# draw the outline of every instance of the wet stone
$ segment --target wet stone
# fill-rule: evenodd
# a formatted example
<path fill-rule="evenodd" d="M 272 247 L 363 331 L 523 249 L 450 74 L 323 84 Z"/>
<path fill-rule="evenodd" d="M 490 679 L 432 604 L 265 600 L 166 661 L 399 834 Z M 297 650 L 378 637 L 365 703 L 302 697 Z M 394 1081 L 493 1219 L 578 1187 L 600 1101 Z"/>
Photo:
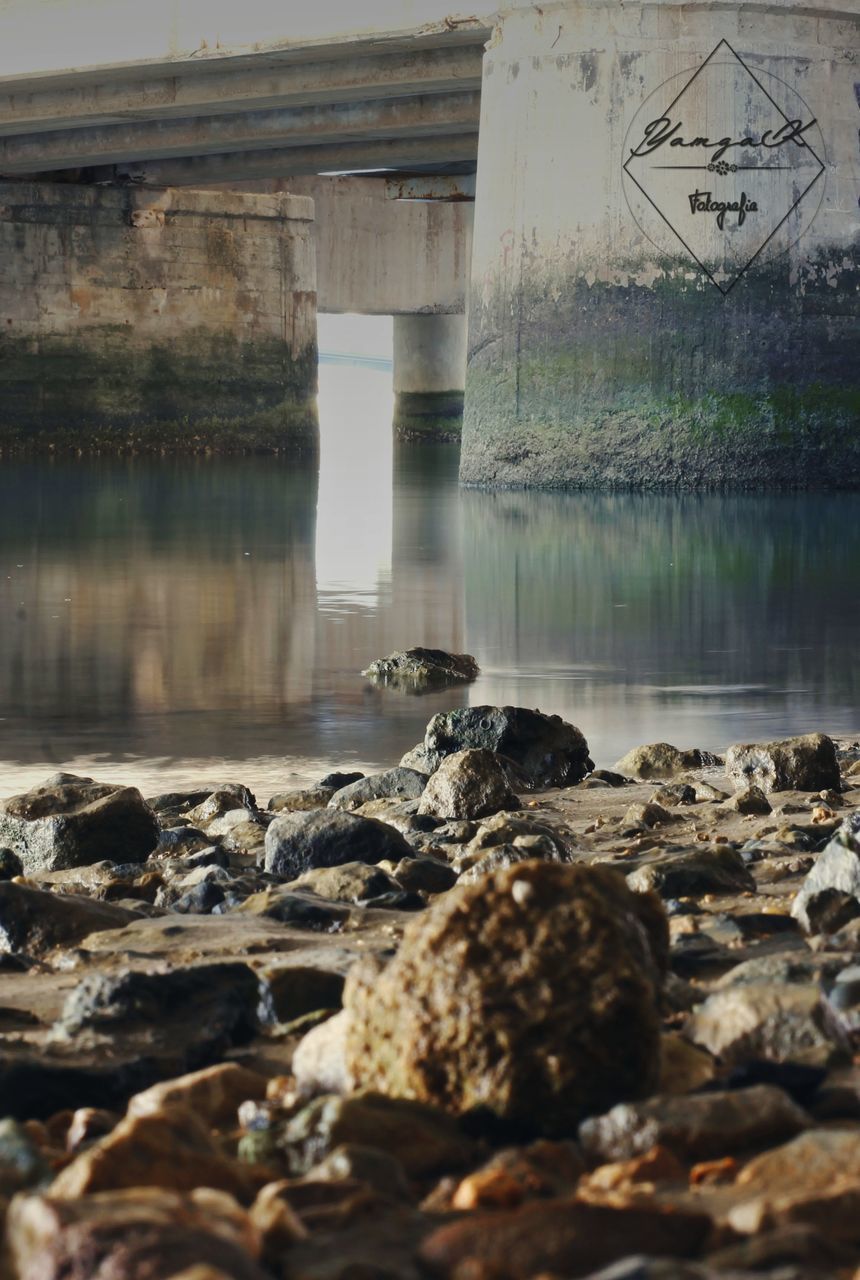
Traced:
<path fill-rule="evenodd" d="M 367 817 L 335 810 L 325 810 L 302 814 L 289 814 L 276 818 L 268 828 L 265 838 L 265 870 L 284 880 L 292 880 L 314 868 L 336 866 L 355 861 L 374 864 L 386 859 L 397 861 L 411 853 L 411 848 L 402 835 L 386 824 Z"/>
<path fill-rule="evenodd" d="M 410 649 L 393 653 L 387 657 L 375 660 L 361 674 L 377 683 L 402 689 L 407 692 L 420 692 L 474 681 L 481 671 L 474 657 L 468 654 L 454 654 L 440 649 L 416 647 Z"/>
<path fill-rule="evenodd" d="M 645 781 L 656 779 L 670 779 L 691 769 L 700 768 L 703 764 L 716 762 L 716 758 L 696 749 L 680 749 L 668 743 L 654 743 L 637 747 L 626 754 L 616 765 L 616 770 L 622 775 Z"/>

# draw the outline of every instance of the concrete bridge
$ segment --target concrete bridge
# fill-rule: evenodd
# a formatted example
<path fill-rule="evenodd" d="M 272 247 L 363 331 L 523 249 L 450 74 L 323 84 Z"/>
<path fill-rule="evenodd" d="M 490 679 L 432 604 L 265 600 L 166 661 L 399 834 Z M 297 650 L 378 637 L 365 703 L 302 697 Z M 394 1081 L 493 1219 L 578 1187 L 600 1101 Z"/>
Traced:
<path fill-rule="evenodd" d="M 302 7 L 219 0 L 13 0 L 0 15 L 0 419 L 7 439 L 172 444 L 312 447 L 315 310 L 395 314 L 395 374 L 403 429 L 449 431 L 465 400 L 462 476 L 468 483 L 574 485 L 856 484 L 860 475 L 858 312 L 860 16 L 849 0 L 660 0 L 509 0 L 497 8 L 452 8 L 442 0 L 368 0 L 348 31 L 340 0 Z"/>

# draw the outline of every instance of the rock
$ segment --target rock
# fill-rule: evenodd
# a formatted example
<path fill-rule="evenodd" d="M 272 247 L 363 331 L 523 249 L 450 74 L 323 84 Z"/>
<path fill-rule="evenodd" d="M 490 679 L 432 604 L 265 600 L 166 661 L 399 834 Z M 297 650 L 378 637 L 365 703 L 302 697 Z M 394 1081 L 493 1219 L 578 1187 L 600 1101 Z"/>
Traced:
<path fill-rule="evenodd" d="M 0 882 L 7 881 L 15 877 L 24 875 L 23 865 L 20 859 L 12 850 L 5 848 L 0 848 Z"/>
<path fill-rule="evenodd" d="M 774 1062 L 796 1062 L 811 1065 L 825 1065 L 850 1051 L 844 1031 L 816 985 L 745 983 L 714 992 L 695 1012 L 688 1027 L 689 1037 L 730 1066 L 758 1059 Z"/>
<path fill-rule="evenodd" d="M 436 1229 L 420 1246 L 420 1258 L 432 1274 L 455 1277 L 490 1277 L 494 1280 L 515 1280 L 542 1275 L 579 1276 L 615 1260 L 639 1253 L 669 1258 L 698 1253 L 710 1230 L 712 1220 L 705 1214 L 686 1208 L 661 1206 L 656 1203 L 614 1206 L 576 1201 L 566 1198 L 528 1203 L 513 1210 L 472 1214 Z"/>
<path fill-rule="evenodd" d="M 289 1121 L 283 1135 L 282 1143 L 294 1175 L 305 1174 L 342 1144 L 357 1144 L 385 1152 L 398 1160 L 409 1177 L 421 1177 L 461 1169 L 474 1158 L 474 1146 L 452 1119 L 433 1107 L 414 1101 L 367 1092 L 344 1097 L 334 1096 L 317 1098 Z"/>
<path fill-rule="evenodd" d="M 257 971 L 260 984 L 260 1002 L 258 1006 L 258 1019 L 266 1026 L 290 1022 L 321 1010 L 335 1010 L 341 1008 L 345 973 L 353 958 L 348 953 L 344 956 L 333 954 L 317 956 L 311 951 L 300 950 L 282 961 L 273 961 Z"/>
<path fill-rule="evenodd" d="M 810 791 L 832 788 L 840 790 L 840 775 L 834 742 L 827 736 L 819 732 L 764 744 L 736 744 L 730 747 L 726 756 L 726 772 L 739 788 L 754 782 L 764 792 L 795 790 Z"/>
<path fill-rule="evenodd" d="M 403 689 L 408 692 L 418 692 L 430 688 L 440 688 L 475 680 L 479 674 L 479 668 L 475 658 L 468 654 L 453 654 L 439 649 L 416 647 L 403 651 L 399 651 L 371 663 L 361 674 L 378 683 Z"/>
<path fill-rule="evenodd" d="M 819 1228 L 828 1239 L 849 1242 L 856 1248 L 860 1242 L 860 1132 L 854 1127 L 809 1130 L 774 1150 L 765 1152 L 750 1161 L 738 1175 L 735 1187 L 741 1201 L 730 1210 L 728 1217 L 731 1226 L 744 1233 L 758 1232 L 788 1223 L 806 1223 Z"/>
<path fill-rule="evenodd" d="M 354 1080 L 346 1064 L 346 1038 L 349 1014 L 343 1010 L 305 1034 L 294 1052 L 292 1063 L 292 1070 L 300 1095 L 308 1097 L 320 1094 L 347 1094 L 354 1088 Z"/>
<path fill-rule="evenodd" d="M 347 1032 L 347 1067 L 365 1087 L 436 1104 L 457 1113 L 481 1107 L 503 1119 L 552 1135 L 569 1133 L 586 1112 L 604 1109 L 619 1099 L 645 1096 L 658 1081 L 659 1023 L 655 1004 L 666 947 L 665 918 L 653 898 L 630 893 L 619 874 L 609 869 L 530 862 L 486 877 L 474 886 L 455 887 L 406 928 L 399 951 L 380 974 L 368 961 L 352 969 L 347 980 L 344 1005 L 353 1014 Z"/>
<path fill-rule="evenodd" d="M 643 827 L 648 829 L 674 821 L 673 815 L 659 804 L 653 801 L 649 802 L 631 805 L 626 811 L 622 820 L 622 826 L 626 828 Z"/>
<path fill-rule="evenodd" d="M 159 832 L 156 817 L 136 788 L 123 787 L 62 774 L 38 787 L 0 803 L 0 843 L 15 853 L 27 874 L 81 866 L 107 859 L 120 863 L 143 862 L 157 845 Z"/>
<path fill-rule="evenodd" d="M 346 905 L 322 899 L 310 892 L 292 892 L 282 887 L 278 887 L 252 894 L 241 902 L 236 909 L 237 914 L 267 918 L 300 929 L 306 929 L 324 933 L 339 933 L 349 920 L 352 913 Z"/>
<path fill-rule="evenodd" d="M 246 1171 L 239 1164 L 224 1157 L 213 1142 L 207 1127 L 186 1106 L 163 1106 L 160 1112 L 129 1115 L 108 1135 L 84 1151 L 57 1175 L 51 1187 L 51 1196 L 69 1198 L 123 1188 L 150 1186 L 177 1191 L 189 1191 L 202 1186 L 224 1191 L 241 1199 L 247 1197 L 250 1187 Z"/>
<path fill-rule="evenodd" d="M 680 1095 L 690 1093 L 710 1083 L 716 1075 L 716 1065 L 712 1056 L 677 1033 L 667 1032 L 661 1036 L 661 1064 L 659 1090 L 661 1094 Z"/>
<path fill-rule="evenodd" d="M 554 862 L 560 861 L 556 847 L 541 837 L 526 837 L 523 844 L 516 844 L 495 846 L 476 860 L 458 861 L 457 867 L 465 866 L 459 877 L 458 884 L 469 885 L 477 883 L 489 875 L 537 859 Z M 532 842 L 541 844 L 539 848 L 529 847 Z"/>
<path fill-rule="evenodd" d="M 397 891 L 401 886 L 387 872 L 376 866 L 361 862 L 350 862 L 332 867 L 318 867 L 305 873 L 286 887 L 308 890 L 328 899 L 356 903 L 389 892 Z"/>
<path fill-rule="evenodd" d="M 723 807 L 726 811 L 738 813 L 745 816 L 766 815 L 772 812 L 772 808 L 765 794 L 759 786 L 752 784 L 737 792 L 723 803 Z"/>
<path fill-rule="evenodd" d="M 199 1189 L 186 1196 L 149 1186 L 104 1193 L 73 1200 L 52 1196 L 19 1196 L 11 1205 L 8 1218 L 8 1243 L 15 1275 L 33 1280 L 167 1280 L 192 1267 L 198 1280 L 202 1269 L 207 1278 L 216 1275 L 234 1280 L 267 1280 L 270 1273 L 263 1271 L 254 1259 L 258 1238 L 247 1216 L 231 1196 L 208 1189 Z"/>
<path fill-rule="evenodd" d="M 0 1197 L 9 1196 L 17 1192 L 48 1181 L 51 1175 L 49 1166 L 27 1130 L 15 1120 L 7 1118 L 0 1120 Z"/>
<path fill-rule="evenodd" d="M 580 1127 L 579 1138 L 586 1155 L 595 1163 L 626 1160 L 644 1154 L 658 1144 L 686 1161 L 705 1160 L 783 1140 L 800 1132 L 811 1123 L 806 1113 L 782 1090 L 771 1085 L 758 1085 L 747 1089 L 654 1097 L 642 1102 L 619 1104 L 603 1115 L 586 1120 Z"/>
<path fill-rule="evenodd" d="M 371 1187 L 385 1197 L 408 1201 L 413 1198 L 400 1161 L 388 1153 L 373 1147 L 354 1143 L 348 1143 L 337 1147 L 307 1174 L 307 1181 L 328 1181 L 337 1182 L 348 1180 Z"/>
<path fill-rule="evenodd" d="M 204 800 L 185 814 L 190 823 L 203 825 L 207 830 L 211 822 L 232 812 L 242 809 L 251 814 L 256 814 L 257 808 L 255 796 L 248 788 L 240 784 L 225 784 L 210 792 Z"/>
<path fill-rule="evenodd" d="M 285 812 L 302 812 L 325 808 L 336 792 L 336 788 L 317 785 L 315 787 L 276 794 L 272 796 L 267 807 L 272 813 Z"/>
<path fill-rule="evenodd" d="M 404 890 L 434 894 L 445 892 L 457 882 L 457 873 L 448 864 L 433 856 L 421 856 L 402 859 L 393 870 L 394 879 Z"/>
<path fill-rule="evenodd" d="M 428 781 L 419 805 L 419 813 L 447 820 L 472 819 L 519 807 L 519 800 L 509 787 L 506 775 L 494 753 L 485 749 L 469 749 L 448 755 Z"/>
<path fill-rule="evenodd" d="M 161 1113 L 167 1106 L 182 1105 L 192 1111 L 209 1125 L 216 1126 L 235 1123 L 237 1110 L 242 1102 L 248 1099 L 258 1100 L 265 1097 L 267 1081 L 265 1076 L 234 1063 L 223 1063 L 171 1080 L 161 1082 L 131 1097 L 128 1107 L 128 1116 L 141 1116 Z"/>
<path fill-rule="evenodd" d="M 358 771 L 335 771 L 324 776 L 316 785 L 320 788 L 329 788 L 333 791 L 339 790 L 364 777 L 364 774 Z"/>
<path fill-rule="evenodd" d="M 445 757 L 466 749 L 485 749 L 506 757 L 519 769 L 525 787 L 568 786 L 581 781 L 594 766 L 588 755 L 588 745 L 580 730 L 555 716 L 545 715 L 538 711 L 516 707 L 477 706 L 457 709 L 434 716 L 428 724 L 423 742 L 416 750 L 414 767 L 432 774 Z"/>
<path fill-rule="evenodd" d="M 716 758 L 697 749 L 681 750 L 667 743 L 654 743 L 637 747 L 628 752 L 615 766 L 618 773 L 643 781 L 672 778 L 691 769 L 697 769 L 706 764 L 715 762 Z"/>
<path fill-rule="evenodd" d="M 655 790 L 649 798 L 649 802 L 668 808 L 680 805 L 686 806 L 695 804 L 698 799 L 695 785 L 680 781 L 682 782 L 666 784 Z"/>
<path fill-rule="evenodd" d="M 504 1149 L 498 1152 L 485 1164 L 465 1177 L 455 1188 L 448 1204 L 440 1207 L 471 1211 L 477 1209 L 512 1208 L 528 1200 L 545 1199 L 573 1193 L 587 1168 L 576 1143 L 569 1141 L 555 1142 L 540 1140 L 527 1146 Z"/>
<path fill-rule="evenodd" d="M 371 801 L 384 798 L 409 799 L 416 799 L 420 797 L 427 782 L 427 776 L 422 772 L 400 766 L 359 779 L 334 792 L 329 802 L 329 807 L 351 811 Z"/>
<path fill-rule="evenodd" d="M 56 946 L 72 946 L 91 933 L 109 928 L 120 928 L 138 917 L 135 913 L 114 905 L 71 894 L 53 894 L 8 881 L 0 881 L 0 952 L 37 956 Z"/>
<path fill-rule="evenodd" d="M 375 864 L 386 858 L 396 862 L 412 853 L 411 847 L 401 834 L 378 820 L 336 810 L 323 810 L 307 813 L 289 814 L 276 818 L 267 829 L 265 840 L 265 870 L 283 880 L 292 880 L 313 868 L 337 866 L 350 862 Z"/>
<path fill-rule="evenodd" d="M 860 814 L 855 814 L 846 819 L 818 857 L 796 896 L 791 909 L 792 914 L 809 933 L 834 933 L 854 918 L 860 916 Z"/>
<path fill-rule="evenodd" d="M 667 856 L 658 861 L 644 865 L 627 875 L 627 885 L 636 892 L 654 891 L 667 900 L 710 893 L 723 894 L 742 892 L 755 892 L 756 884 L 739 853 L 728 845 L 713 845 L 690 852 Z"/>

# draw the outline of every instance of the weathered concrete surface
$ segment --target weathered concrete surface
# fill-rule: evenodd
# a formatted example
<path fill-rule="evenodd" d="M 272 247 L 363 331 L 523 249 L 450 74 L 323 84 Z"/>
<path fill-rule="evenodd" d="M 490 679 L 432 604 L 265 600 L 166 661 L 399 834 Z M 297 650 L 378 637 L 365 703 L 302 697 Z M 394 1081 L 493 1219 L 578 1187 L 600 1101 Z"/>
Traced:
<path fill-rule="evenodd" d="M 462 419 L 466 364 L 466 315 L 434 315 L 399 315 L 394 317 L 393 336 L 394 391 L 395 395 L 394 428 L 397 437 L 404 439 L 449 441 L 459 439 Z"/>
<path fill-rule="evenodd" d="M 323 313 L 391 315 L 432 314 L 464 314 L 469 274 L 474 207 L 473 203 L 389 199 L 385 181 L 378 177 L 338 176 L 263 180 L 225 184 L 221 189 L 262 193 L 288 192 L 313 198 L 318 310 Z M 462 390 L 463 375 L 451 386 Z"/>
<path fill-rule="evenodd" d="M 485 59 L 461 478 L 467 483 L 493 485 L 661 487 L 855 485 L 860 481 L 860 417 L 857 230 L 859 18 L 844 6 L 754 3 L 736 7 L 585 3 L 537 5 L 508 2 Z M 740 280 L 724 297 L 679 244 L 669 251 L 656 247 L 628 208 L 622 169 L 632 120 L 653 93 L 657 118 L 672 95 L 656 93 L 670 77 L 691 74 L 724 38 L 781 95 L 799 92 L 820 124 L 827 166 L 813 199 L 822 206 L 799 239 L 787 248 L 780 236 Z M 684 129 L 703 132 L 693 112 Z M 742 100 L 737 106 L 737 128 L 744 122 Z"/>
<path fill-rule="evenodd" d="M 316 302 L 311 202 L 302 198 L 44 185 L 0 184 L 0 445 L 9 448 L 51 445 L 78 449 L 215 448 L 271 448 L 316 451 Z"/>

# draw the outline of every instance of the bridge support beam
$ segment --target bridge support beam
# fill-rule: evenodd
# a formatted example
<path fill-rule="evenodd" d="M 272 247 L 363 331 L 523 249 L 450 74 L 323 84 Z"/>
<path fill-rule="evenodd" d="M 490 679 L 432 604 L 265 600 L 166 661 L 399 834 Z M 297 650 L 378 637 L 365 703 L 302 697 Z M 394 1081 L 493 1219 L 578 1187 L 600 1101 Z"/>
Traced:
<path fill-rule="evenodd" d="M 316 294 L 311 201 L 303 197 L 0 183 L 0 449 L 42 447 L 83 450 L 258 449 L 316 452 Z"/>
<path fill-rule="evenodd" d="M 667 0 L 663 3 L 507 0 L 485 57 L 470 298 L 470 333 L 461 476 L 464 482 L 483 485 L 688 487 L 857 486 L 860 482 L 860 263 L 857 246 L 857 60 L 860 19 L 845 6 L 752 0 L 732 6 Z M 760 143 L 794 118 L 816 121 L 800 139 L 769 148 Z M 666 117 L 688 149 L 666 143 L 657 154 L 646 149 L 664 126 L 647 126 Z M 748 142 L 722 153 L 696 138 Z M 713 53 L 711 70 L 685 86 Z M 743 193 L 757 204 L 740 218 Z M 635 158 L 636 183 L 622 167 Z"/>
<path fill-rule="evenodd" d="M 446 441 L 460 439 L 466 368 L 466 316 L 461 314 L 417 314 L 413 315 L 395 315 L 393 329 L 394 389 L 395 394 L 394 429 L 396 438 L 422 441 Z"/>

